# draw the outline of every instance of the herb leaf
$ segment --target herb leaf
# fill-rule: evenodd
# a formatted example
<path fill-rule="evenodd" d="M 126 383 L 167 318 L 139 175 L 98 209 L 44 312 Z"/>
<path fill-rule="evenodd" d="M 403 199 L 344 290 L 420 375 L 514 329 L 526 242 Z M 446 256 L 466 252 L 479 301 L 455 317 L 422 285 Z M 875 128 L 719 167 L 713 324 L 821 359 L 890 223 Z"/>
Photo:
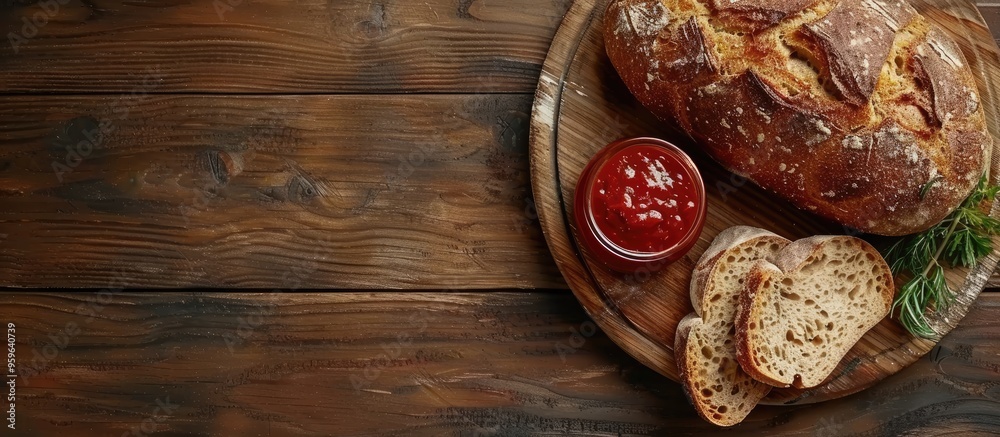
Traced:
<path fill-rule="evenodd" d="M 924 184 L 919 193 L 920 199 L 924 199 L 928 193 L 931 188 L 939 181 L 944 177 L 940 176 L 941 175 L 931 179 L 931 180 Z"/>
<path fill-rule="evenodd" d="M 991 236 L 1000 234 L 1000 221 L 988 215 L 981 208 L 984 201 L 993 201 L 1000 191 L 1000 186 L 989 186 L 985 174 L 972 192 L 960 206 L 941 222 L 924 232 L 900 238 L 884 251 L 884 256 L 894 275 L 905 275 L 911 278 L 900 287 L 892 307 L 893 315 L 898 311 L 901 324 L 912 334 L 926 338 L 932 338 L 936 333 L 930 325 L 927 316 L 927 311 L 943 311 L 953 302 L 955 297 L 945 278 L 945 265 L 971 268 L 975 266 L 980 258 L 992 252 L 993 246 Z M 920 190 L 922 199 L 936 180 L 931 180 Z"/>

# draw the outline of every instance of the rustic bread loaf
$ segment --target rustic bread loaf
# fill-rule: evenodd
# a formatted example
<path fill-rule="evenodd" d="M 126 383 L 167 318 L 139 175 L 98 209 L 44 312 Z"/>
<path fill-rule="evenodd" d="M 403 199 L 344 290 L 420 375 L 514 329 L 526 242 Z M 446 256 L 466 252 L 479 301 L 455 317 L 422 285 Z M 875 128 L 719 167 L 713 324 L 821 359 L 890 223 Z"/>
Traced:
<path fill-rule="evenodd" d="M 740 295 L 744 288 L 744 279 L 754 261 L 776 255 L 789 241 L 768 231 L 746 226 L 735 226 L 720 233 L 694 267 L 690 290 L 691 298 L 695 311 L 681 320 L 676 331 L 675 344 L 675 356 L 679 371 L 681 384 L 698 413 L 706 420 L 719 426 L 730 426 L 740 423 L 771 389 L 770 385 L 758 382 L 739 367 L 736 354 L 735 319 Z"/>
<path fill-rule="evenodd" d="M 889 267 L 877 251 L 861 239 L 845 236 L 817 236 L 792 242 L 770 261 L 757 260 L 748 273 L 736 317 L 737 357 L 742 368 L 757 380 L 777 386 L 813 387 L 822 383 L 854 344 L 889 313 L 895 289 Z"/>
<path fill-rule="evenodd" d="M 985 169 L 992 143 L 971 71 L 958 45 L 903 0 L 611 0 L 603 21 L 607 54 L 630 91 L 658 117 L 675 122 L 726 168 L 816 214 L 869 233 L 900 235 L 921 231 L 940 221 L 968 195 Z"/>

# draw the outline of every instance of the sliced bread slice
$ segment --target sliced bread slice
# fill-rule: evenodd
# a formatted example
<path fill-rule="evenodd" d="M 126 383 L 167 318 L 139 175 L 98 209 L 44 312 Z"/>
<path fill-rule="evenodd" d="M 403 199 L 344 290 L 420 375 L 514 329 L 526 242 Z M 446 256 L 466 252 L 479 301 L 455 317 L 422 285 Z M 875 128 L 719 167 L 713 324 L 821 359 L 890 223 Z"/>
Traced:
<path fill-rule="evenodd" d="M 785 247 L 771 262 L 760 260 L 755 262 L 746 279 L 746 292 L 742 294 L 737 315 L 737 357 L 742 368 L 758 380 L 776 386 L 814 387 L 824 382 L 844 356 L 859 339 L 889 313 L 894 293 L 892 274 L 884 259 L 871 245 L 860 239 L 847 236 L 816 236 L 796 241 Z"/>
<path fill-rule="evenodd" d="M 770 391 L 771 386 L 757 381 L 740 369 L 737 360 L 734 322 L 740 295 L 744 286 L 744 278 L 755 260 L 777 254 L 790 241 L 764 230 L 746 226 L 737 226 L 725 230 L 718 235 L 694 268 L 690 290 L 691 298 L 695 311 L 682 319 L 677 328 L 675 339 L 675 355 L 682 385 L 698 413 L 707 421 L 722 426 L 730 426 L 741 422 L 754 407 Z"/>

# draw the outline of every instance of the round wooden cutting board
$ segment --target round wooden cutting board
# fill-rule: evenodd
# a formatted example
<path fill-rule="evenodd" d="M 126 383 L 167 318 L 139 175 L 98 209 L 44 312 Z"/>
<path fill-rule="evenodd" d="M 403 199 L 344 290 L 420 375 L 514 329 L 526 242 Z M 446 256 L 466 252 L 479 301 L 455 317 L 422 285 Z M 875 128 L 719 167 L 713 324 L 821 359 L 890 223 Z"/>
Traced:
<path fill-rule="evenodd" d="M 559 28 L 544 64 L 533 106 L 530 143 L 533 191 L 543 231 L 556 262 L 578 300 L 608 336 L 633 357 L 671 379 L 677 380 L 673 349 L 675 327 L 681 318 L 692 311 L 688 288 L 693 265 L 720 230 L 740 224 L 765 228 L 792 240 L 818 234 L 842 234 L 849 230 L 797 209 L 722 168 L 683 136 L 652 116 L 628 92 L 605 54 L 602 32 L 602 20 L 607 1 L 576 0 Z M 676 143 L 690 154 L 702 172 L 708 197 L 708 218 L 699 242 L 687 256 L 658 273 L 638 272 L 626 276 L 609 271 L 579 251 L 572 233 L 573 188 L 585 164 L 602 146 L 617 138 L 640 135 L 660 137 Z M 885 319 L 855 345 L 824 385 L 810 390 L 778 389 L 765 400 L 772 404 L 810 403 L 844 396 L 865 388 L 907 366 L 929 351 L 937 342 L 910 336 L 894 319 Z M 911 0 L 912 5 L 955 37 L 975 72 L 993 137 L 997 139 L 997 86 L 1000 82 L 998 47 L 973 4 L 964 0 Z M 973 270 L 955 269 L 948 272 L 949 283 L 959 296 L 947 313 L 935 317 L 933 325 L 942 336 L 951 330 L 966 313 L 998 262 L 996 250 Z M 996 183 L 999 153 L 992 153 L 991 180 Z M 865 237 L 878 247 L 885 242 Z"/>

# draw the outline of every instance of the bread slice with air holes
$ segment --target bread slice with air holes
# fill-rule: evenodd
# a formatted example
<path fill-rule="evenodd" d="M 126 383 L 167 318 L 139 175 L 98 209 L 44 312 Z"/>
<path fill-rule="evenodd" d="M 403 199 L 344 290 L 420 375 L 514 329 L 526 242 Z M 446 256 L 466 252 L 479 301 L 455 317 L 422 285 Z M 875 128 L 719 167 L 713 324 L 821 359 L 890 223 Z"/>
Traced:
<path fill-rule="evenodd" d="M 736 318 L 737 334 L 737 357 L 742 368 L 756 379 L 775 386 L 814 387 L 824 382 L 844 356 L 859 339 L 889 313 L 894 293 L 893 279 L 889 267 L 876 249 L 861 239 L 847 236 L 817 236 L 795 241 L 787 246 L 771 261 L 757 260 L 746 277 L 746 290 L 741 296 Z"/>
<path fill-rule="evenodd" d="M 695 311 L 682 319 L 678 326 L 675 339 L 675 354 L 683 387 L 698 413 L 707 421 L 722 426 L 731 426 L 741 422 L 754 407 L 770 390 L 771 386 L 755 380 L 738 366 L 736 354 L 735 317 L 740 295 L 744 286 L 744 278 L 755 260 L 775 255 L 790 241 L 765 230 L 746 226 L 737 226 L 725 230 L 718 235 L 694 268 L 690 290 L 691 298 Z"/>

